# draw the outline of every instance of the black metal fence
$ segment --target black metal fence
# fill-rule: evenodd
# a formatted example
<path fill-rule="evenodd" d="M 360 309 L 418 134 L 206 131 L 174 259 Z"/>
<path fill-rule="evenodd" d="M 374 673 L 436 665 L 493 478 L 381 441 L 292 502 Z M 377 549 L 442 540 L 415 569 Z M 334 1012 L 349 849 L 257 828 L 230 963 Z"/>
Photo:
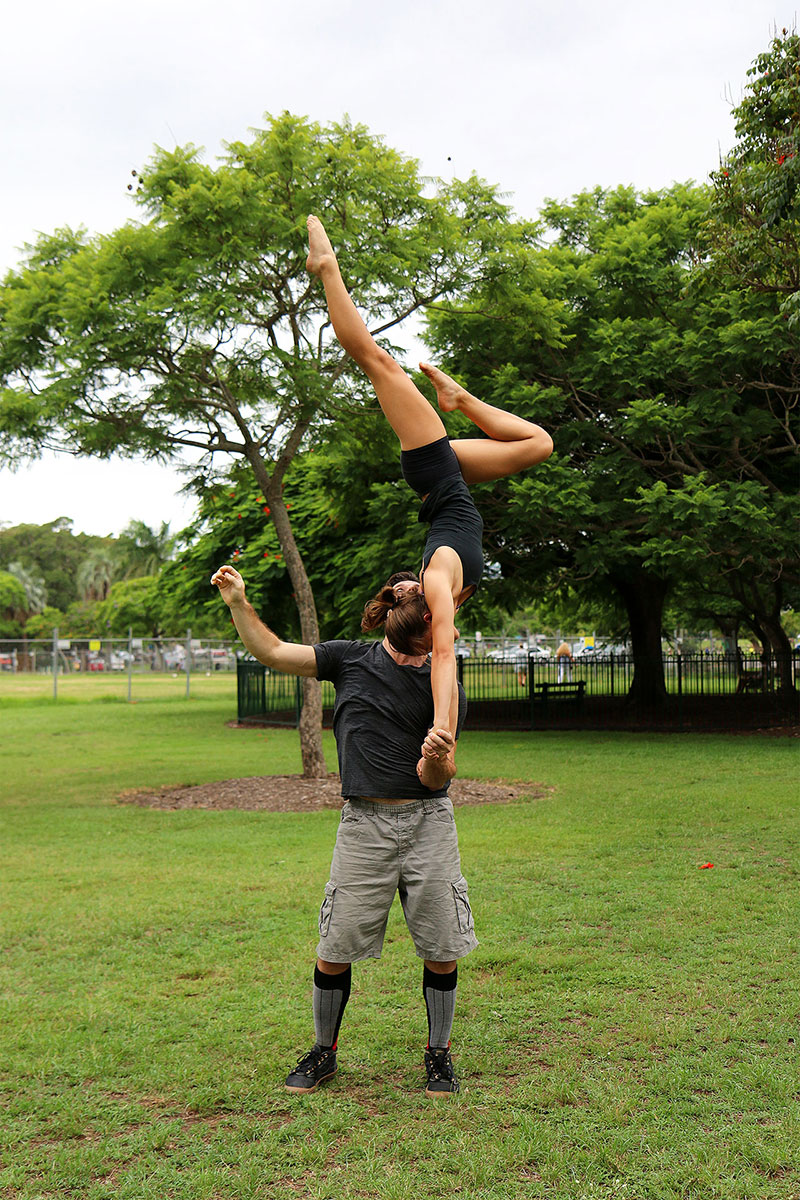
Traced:
<path fill-rule="evenodd" d="M 543 729 L 743 730 L 794 724 L 799 720 L 797 682 L 800 657 L 748 659 L 732 655 L 666 655 L 644 678 L 641 663 L 637 679 L 631 655 L 595 655 L 569 661 L 533 654 L 500 658 L 458 658 L 459 676 L 469 700 L 468 728 Z M 238 717 L 241 723 L 297 725 L 302 704 L 300 679 L 272 673 L 258 663 L 238 662 Z M 334 689 L 323 683 L 324 720 L 331 722 Z"/>

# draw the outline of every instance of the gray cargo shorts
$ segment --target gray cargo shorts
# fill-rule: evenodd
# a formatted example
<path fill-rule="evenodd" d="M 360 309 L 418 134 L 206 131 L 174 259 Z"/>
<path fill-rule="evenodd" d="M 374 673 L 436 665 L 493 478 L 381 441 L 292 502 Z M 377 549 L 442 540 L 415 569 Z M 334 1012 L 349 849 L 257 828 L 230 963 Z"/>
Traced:
<path fill-rule="evenodd" d="M 456 829 L 451 800 L 442 797 L 397 804 L 350 798 L 343 807 L 328 881 L 319 917 L 318 957 L 329 962 L 353 962 L 381 955 L 389 911 L 396 892 L 398 893 L 418 957 L 432 961 L 447 961 L 462 958 L 478 945 L 466 885 L 461 869 Z"/>

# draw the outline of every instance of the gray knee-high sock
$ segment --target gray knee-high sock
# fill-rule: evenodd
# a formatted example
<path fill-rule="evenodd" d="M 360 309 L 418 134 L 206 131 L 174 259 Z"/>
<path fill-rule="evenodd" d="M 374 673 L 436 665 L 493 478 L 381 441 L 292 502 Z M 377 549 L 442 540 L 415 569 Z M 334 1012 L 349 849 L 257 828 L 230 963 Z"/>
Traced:
<path fill-rule="evenodd" d="M 449 1046 L 455 1009 L 457 977 L 457 966 L 450 974 L 437 974 L 425 966 L 423 976 L 423 993 L 427 1009 L 429 1034 L 428 1047 L 441 1049 Z"/>
<path fill-rule="evenodd" d="M 351 985 L 351 967 L 336 975 L 325 974 L 315 965 L 313 996 L 313 1007 L 316 1042 L 322 1046 L 335 1048 L 342 1016 L 349 997 Z"/>

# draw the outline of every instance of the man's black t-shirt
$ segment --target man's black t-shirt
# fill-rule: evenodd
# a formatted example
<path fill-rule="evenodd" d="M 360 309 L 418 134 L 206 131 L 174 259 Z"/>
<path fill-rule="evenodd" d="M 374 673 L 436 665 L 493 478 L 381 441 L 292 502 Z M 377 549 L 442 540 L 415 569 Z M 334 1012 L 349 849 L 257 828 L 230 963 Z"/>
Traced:
<path fill-rule="evenodd" d="M 379 641 L 342 641 L 325 642 L 315 645 L 318 679 L 333 681 L 336 692 L 333 722 L 344 796 L 365 796 L 383 799 L 414 799 L 446 795 L 449 784 L 433 792 L 421 784 L 415 772 L 422 742 L 434 720 L 429 661 L 420 667 L 399 666 Z M 466 695 L 459 684 L 458 738 L 466 713 Z"/>

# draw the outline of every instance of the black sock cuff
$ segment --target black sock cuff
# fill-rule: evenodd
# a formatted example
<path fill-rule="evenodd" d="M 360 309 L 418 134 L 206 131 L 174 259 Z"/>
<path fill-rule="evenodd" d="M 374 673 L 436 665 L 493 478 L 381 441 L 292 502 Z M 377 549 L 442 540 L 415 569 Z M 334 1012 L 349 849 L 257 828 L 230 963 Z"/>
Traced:
<path fill-rule="evenodd" d="M 450 991 L 455 989 L 457 985 L 458 966 L 456 966 L 450 973 L 444 974 L 434 972 L 424 965 L 423 978 L 423 990 L 429 988 L 441 991 Z"/>
<path fill-rule="evenodd" d="M 315 964 L 314 973 L 314 985 L 321 990 L 341 990 L 345 995 L 345 999 L 349 996 L 351 984 L 351 966 L 348 966 L 345 971 L 334 975 L 323 973 Z"/>

